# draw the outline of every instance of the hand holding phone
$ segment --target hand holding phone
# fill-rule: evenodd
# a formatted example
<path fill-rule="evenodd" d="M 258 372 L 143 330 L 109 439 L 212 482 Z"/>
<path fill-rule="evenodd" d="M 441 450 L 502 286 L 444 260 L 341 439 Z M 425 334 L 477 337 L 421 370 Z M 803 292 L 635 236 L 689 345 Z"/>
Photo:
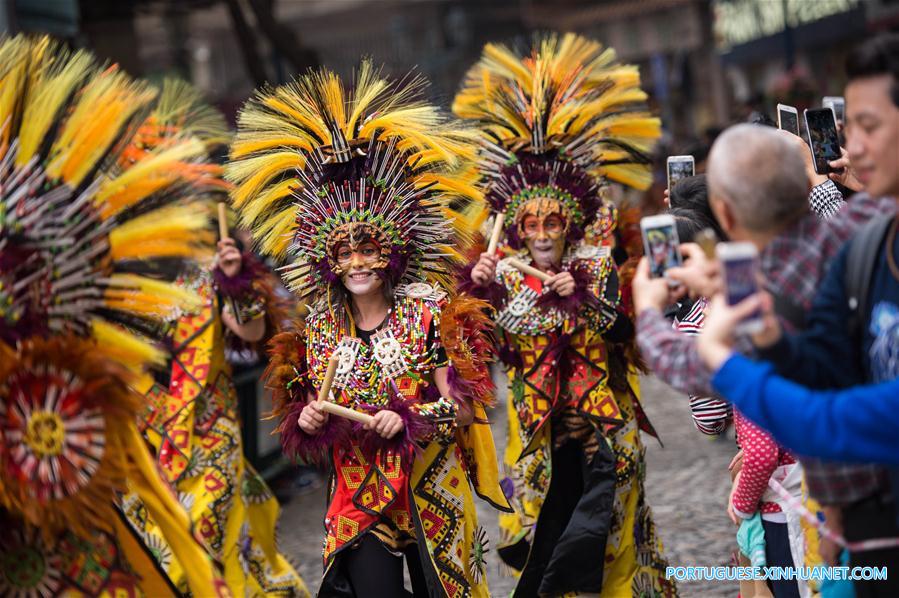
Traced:
<path fill-rule="evenodd" d="M 640 224 L 644 247 L 644 252 L 649 262 L 650 274 L 652 278 L 662 277 L 669 268 L 681 266 L 683 262 L 679 248 L 680 244 L 674 219 L 671 215 L 662 214 L 642 218 Z M 672 281 L 673 287 L 677 284 Z"/>
<path fill-rule="evenodd" d="M 732 307 L 745 299 L 759 292 L 758 276 L 759 272 L 759 258 L 757 249 L 752 243 L 740 242 L 732 243 L 718 243 L 716 250 L 716 254 L 722 266 L 724 283 L 724 292 L 727 304 Z M 757 311 L 737 325 L 737 332 L 750 333 L 760 332 L 764 325 L 761 312 Z"/>
<path fill-rule="evenodd" d="M 827 174 L 832 172 L 829 162 L 837 160 L 842 156 L 841 152 L 834 113 L 830 108 L 807 109 L 803 112 L 809 136 L 809 141 L 816 173 L 821 174 Z"/>

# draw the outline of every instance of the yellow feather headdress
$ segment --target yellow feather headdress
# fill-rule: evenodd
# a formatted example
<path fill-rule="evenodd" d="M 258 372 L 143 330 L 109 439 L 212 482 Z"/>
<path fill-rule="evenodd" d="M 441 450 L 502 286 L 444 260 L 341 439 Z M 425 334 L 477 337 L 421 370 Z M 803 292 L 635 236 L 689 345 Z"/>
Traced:
<path fill-rule="evenodd" d="M 154 341 L 163 321 L 184 308 L 194 308 L 200 298 L 157 275 L 162 258 L 184 261 L 210 253 L 206 219 L 190 202 L 223 185 L 208 159 L 208 145 L 225 131 L 208 112 L 190 110 L 197 100 L 163 102 L 153 86 L 131 78 L 114 67 L 98 66 L 88 52 L 69 52 L 47 38 L 20 37 L 0 39 L 0 508 L 14 517 L 12 534 L 41 532 L 42 540 L 54 543 L 65 530 L 93 540 L 98 530 L 114 531 L 118 516 L 115 510 L 116 493 L 134 489 L 182 563 L 190 563 L 189 584 L 194 593 L 207 591 L 216 584 L 216 573 L 204 549 L 189 536 L 186 515 L 160 478 L 137 426 L 142 397 L 133 386 L 148 365 L 164 362 L 164 353 Z M 156 126 L 157 138 L 148 138 L 148 125 Z M 162 98 L 174 97 L 164 89 Z"/>
<path fill-rule="evenodd" d="M 551 195 L 564 204 L 579 230 L 591 222 L 600 206 L 599 187 L 606 179 L 644 190 L 651 182 L 649 151 L 660 134 L 660 121 L 648 113 L 636 66 L 617 64 L 614 50 L 586 38 L 571 33 L 546 35 L 537 41 L 526 56 L 500 44 L 486 44 L 480 61 L 470 69 L 452 107 L 457 116 L 475 121 L 486 139 L 479 156 L 482 190 L 495 211 L 506 213 L 506 227 L 513 225 L 516 211 L 530 196 Z"/>
<path fill-rule="evenodd" d="M 208 163 L 206 144 L 191 133 L 171 135 L 167 142 L 151 149 L 141 137 L 142 123 L 159 117 L 158 91 L 147 84 L 130 78 L 115 67 L 99 67 L 87 52 L 70 53 L 47 38 L 31 39 L 20 36 L 0 42 L 4 65 L 0 71 L 0 140 L 0 339 L 10 344 L 29 336 L 69 332 L 89 337 L 105 323 L 120 322 L 148 331 L 179 308 L 189 307 L 196 299 L 173 285 L 144 275 L 148 261 L 163 258 L 194 258 L 206 251 L 211 239 L 204 231 L 208 219 L 189 205 L 175 205 L 206 189 L 189 174 Z M 157 361 L 163 357 L 147 343 L 144 351 L 126 353 Z M 138 369 L 146 363 L 125 363 L 129 368 Z M 177 113 L 169 102 L 164 114 Z"/>
<path fill-rule="evenodd" d="M 461 259 L 457 249 L 479 225 L 480 196 L 474 185 L 475 174 L 466 161 L 475 157 L 474 135 L 450 121 L 438 108 L 422 99 L 425 82 L 420 76 L 390 81 L 367 61 L 363 61 L 349 90 L 337 75 L 326 69 L 311 72 L 290 84 L 261 90 L 242 109 L 225 176 L 233 184 L 232 201 L 244 225 L 251 229 L 263 252 L 289 264 L 281 271 L 289 287 L 302 297 L 337 280 L 332 252 L 335 235 L 345 234 L 349 226 L 364 225 L 377 232 L 382 251 L 383 264 L 392 282 L 423 280 L 447 284 L 452 262 Z"/>

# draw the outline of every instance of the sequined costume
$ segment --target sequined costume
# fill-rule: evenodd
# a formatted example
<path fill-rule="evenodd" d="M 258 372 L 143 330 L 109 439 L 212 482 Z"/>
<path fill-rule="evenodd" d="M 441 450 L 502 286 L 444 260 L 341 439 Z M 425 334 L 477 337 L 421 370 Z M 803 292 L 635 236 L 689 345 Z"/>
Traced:
<path fill-rule="evenodd" d="M 143 397 L 134 389 L 148 380 L 148 368 L 164 363 L 165 355 L 155 344 L 162 321 L 200 299 L 163 278 L 145 276 L 163 259 L 182 263 L 206 255 L 211 238 L 203 231 L 207 221 L 192 203 L 199 191 L 193 175 L 207 167 L 205 145 L 189 135 L 172 139 L 172 144 L 123 163 L 125 153 L 135 142 L 140 123 L 159 106 L 158 90 L 119 71 L 115 66 L 99 67 L 87 52 L 70 53 L 47 38 L 14 37 L 0 41 L 0 327 L 0 521 L 0 594 L 18 596 L 97 596 L 172 595 L 176 590 L 155 565 L 151 548 L 129 528 L 121 512 L 120 494 L 130 490 L 153 516 L 172 551 L 170 556 L 188 571 L 186 586 L 197 595 L 230 595 L 201 540 L 193 535 L 188 516 L 160 475 L 136 424 Z"/>
<path fill-rule="evenodd" d="M 659 132 L 659 122 L 646 111 L 637 68 L 616 63 L 613 49 L 571 34 L 541 38 L 526 57 L 502 45 L 487 44 L 480 61 L 470 70 L 452 107 L 458 116 L 476 121 L 484 136 L 478 160 L 481 189 L 501 223 L 510 256 L 499 261 L 494 280 L 475 285 L 471 266 L 462 272 L 463 289 L 491 301 L 497 312 L 499 354 L 509 373 L 508 417 L 509 429 L 503 484 L 516 512 L 501 516 L 501 557 L 519 576 L 515 596 L 599 593 L 604 596 L 676 596 L 676 587 L 664 577 L 665 562 L 643 491 L 643 448 L 637 427 L 652 431 L 639 405 L 637 370 L 622 359 L 622 347 L 632 339 L 633 327 L 629 320 L 612 237 L 618 223 L 618 210 L 603 199 L 606 184 L 611 181 L 642 188 L 649 184 L 649 151 Z M 540 278 L 513 267 L 515 260 L 532 266 L 528 238 L 563 241 L 557 272 L 569 272 L 575 291 L 564 297 L 545 287 Z"/>
<path fill-rule="evenodd" d="M 498 485 L 495 451 L 484 409 L 493 396 L 486 364 L 489 348 L 484 302 L 447 293 L 459 247 L 467 243 L 466 232 L 476 229 L 480 198 L 461 168 L 460 157 L 473 155 L 469 133 L 458 129 L 421 97 L 422 79 L 390 81 L 363 62 L 350 93 L 333 73 L 324 70 L 302 77 L 293 84 L 259 92 L 243 110 L 227 173 L 236 186 L 232 202 L 267 254 L 289 261 L 282 271 L 287 284 L 298 296 L 309 299 L 310 314 L 296 323 L 296 330 L 274 338 L 269 376 L 284 452 L 331 465 L 321 596 L 358 596 L 340 565 L 343 556 L 371 536 L 390 550 L 416 545 L 430 594 L 436 596 L 486 596 L 485 565 L 486 538 L 477 521 L 471 489 L 500 508 L 509 508 Z M 372 268 L 385 283 L 389 314 L 376 332 L 358 330 L 353 320 L 335 251 L 341 246 L 358 247 L 363 238 L 378 248 Z M 332 392 L 335 403 L 369 414 L 387 408 L 402 417 L 403 431 L 388 440 L 352 421 L 333 415 L 316 435 L 299 429 L 297 418 L 322 385 L 330 359 L 335 353 L 339 359 Z M 474 424 L 458 427 L 455 418 L 462 402 L 474 409 Z M 435 377 L 439 370 L 446 370 L 451 396 L 441 396 Z"/>

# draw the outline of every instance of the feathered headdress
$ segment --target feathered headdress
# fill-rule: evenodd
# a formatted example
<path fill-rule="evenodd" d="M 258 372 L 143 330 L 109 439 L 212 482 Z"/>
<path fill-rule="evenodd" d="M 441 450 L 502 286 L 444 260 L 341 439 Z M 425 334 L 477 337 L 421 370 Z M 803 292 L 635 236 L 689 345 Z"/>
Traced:
<path fill-rule="evenodd" d="M 158 99 L 158 91 L 112 67 L 99 67 L 87 52 L 70 53 L 47 38 L 33 40 L 21 36 L 0 41 L 0 362 L 0 505 L 50 537 L 65 528 L 87 536 L 97 529 L 112 529 L 115 492 L 125 491 L 125 480 L 143 498 L 152 515 L 183 557 L 204 559 L 202 549 L 185 534 L 176 501 L 161 484 L 136 425 L 142 398 L 130 385 L 147 366 L 165 358 L 150 336 L 178 309 L 195 305 L 199 298 L 148 272 L 159 272 L 156 261 L 182 260 L 210 254 L 211 235 L 206 233 L 207 216 L 190 203 L 217 176 L 207 157 L 212 118 L 194 120 L 189 110 L 176 110 Z M 170 131 L 150 145 L 142 136 L 174 114 L 183 115 L 179 132 Z M 209 589 L 214 572 L 199 567 L 190 574 L 193 591 Z"/>
<path fill-rule="evenodd" d="M 482 190 L 495 212 L 505 212 L 505 224 L 511 245 L 520 246 L 518 225 L 523 207 L 534 205 L 532 200 L 554 200 L 567 219 L 569 242 L 583 238 L 585 228 L 594 222 L 603 204 L 599 189 L 606 179 L 644 190 L 651 182 L 649 150 L 660 134 L 660 123 L 645 107 L 646 94 L 641 89 L 637 66 L 617 64 L 614 50 L 572 33 L 561 36 L 554 34 L 539 39 L 528 55 L 521 55 L 503 45 L 486 44 L 480 61 L 470 69 L 452 107 L 459 117 L 475 120 L 486 138 L 479 156 Z"/>
<path fill-rule="evenodd" d="M 379 269 L 393 283 L 423 279 L 440 284 L 447 283 L 454 262 L 460 260 L 457 247 L 467 242 L 468 234 L 479 226 L 480 196 L 473 184 L 474 171 L 462 160 L 474 158 L 473 135 L 457 127 L 421 97 L 426 82 L 418 76 L 396 81 L 387 80 L 366 61 L 361 64 L 351 91 L 328 69 L 312 72 L 288 85 L 259 91 L 241 111 L 226 177 L 236 185 L 231 197 L 243 223 L 252 230 L 263 252 L 290 263 L 281 270 L 287 285 L 301 297 L 337 281 L 339 272 L 333 251 L 339 242 L 362 234 L 375 239 L 381 250 Z"/>

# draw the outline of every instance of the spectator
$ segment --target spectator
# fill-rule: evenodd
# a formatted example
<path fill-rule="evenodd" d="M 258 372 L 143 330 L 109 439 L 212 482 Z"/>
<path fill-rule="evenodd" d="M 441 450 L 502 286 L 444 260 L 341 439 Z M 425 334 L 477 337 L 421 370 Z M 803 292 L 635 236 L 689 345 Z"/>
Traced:
<path fill-rule="evenodd" d="M 809 212 L 807 197 L 809 182 L 800 175 L 805 169 L 802 151 L 785 133 L 751 125 L 739 125 L 726 131 L 716 142 L 710 162 L 709 184 L 713 189 L 712 205 L 726 234 L 734 240 L 754 242 L 760 251 L 760 264 L 767 288 L 775 298 L 775 307 L 781 319 L 794 329 L 804 324 L 804 312 L 808 309 L 829 262 L 841 246 L 861 225 L 874 216 L 896 210 L 893 202 L 875 201 L 865 195 L 855 199 L 831 220 L 824 221 Z M 647 279 L 639 271 L 633 283 L 635 304 L 638 315 L 638 341 L 644 358 L 659 377 L 677 389 L 695 395 L 712 396 L 709 372 L 700 361 L 691 339 L 671 329 L 660 310 L 671 301 L 669 288 L 664 281 Z M 834 465 L 805 460 L 803 464 L 810 493 L 824 505 L 841 507 L 848 491 L 844 481 L 849 475 L 858 486 L 878 484 L 877 468 L 870 465 Z M 669 270 L 669 276 L 694 286 L 698 295 L 711 296 L 717 289 L 695 284 L 696 273 L 703 272 L 704 256 L 699 248 L 687 246 L 685 250 L 690 259 L 686 268 Z M 826 509 L 832 524 L 838 529 L 837 509 Z M 836 546 L 824 546 L 828 559 L 836 558 Z M 745 342 L 740 346 L 744 352 L 750 349 Z"/>
<path fill-rule="evenodd" d="M 672 192 L 672 201 L 676 203 L 667 212 L 674 217 L 679 240 L 685 243 L 692 243 L 699 232 L 705 229 L 713 229 L 719 238 L 725 237 L 715 221 L 708 203 L 707 188 L 704 174 L 680 180 L 675 187 L 676 192 Z M 726 431 L 732 418 L 732 411 L 728 402 L 711 396 L 689 394 L 689 403 L 694 426 L 703 434 L 713 437 L 718 437 Z M 696 335 L 701 331 L 707 303 L 705 297 L 699 297 L 694 300 L 684 296 L 674 307 L 673 328 L 687 335 Z"/>
<path fill-rule="evenodd" d="M 882 217 L 839 253 L 822 284 L 808 318 L 808 327 L 801 335 L 785 336 L 779 332 L 756 339 L 764 357 L 775 364 L 777 371 L 799 383 L 817 388 L 844 387 L 865 383 L 894 380 L 899 374 L 899 287 L 899 241 L 896 234 L 899 219 Z M 873 38 L 851 53 L 847 61 L 847 155 L 855 175 L 871 196 L 899 197 L 899 57 L 899 34 Z M 896 483 L 891 491 L 886 470 L 878 469 L 862 483 L 853 478 L 848 478 L 841 507 L 845 537 L 852 541 L 899 537 L 899 527 L 896 520 Z M 846 277 L 850 246 L 868 240 L 877 244 L 869 280 L 861 281 L 859 289 L 848 289 Z M 850 552 L 853 566 L 877 565 L 899 570 L 899 548 Z M 899 578 L 892 576 L 887 582 L 855 583 L 857 596 L 899 596 Z M 853 264 L 849 272 L 861 272 L 865 264 Z M 861 295 L 867 299 L 855 314 Z M 853 329 L 850 324 L 856 321 L 860 324 Z"/>
<path fill-rule="evenodd" d="M 747 315 L 762 307 L 770 310 L 770 302 L 759 294 L 732 308 L 727 306 L 722 296 L 715 297 L 705 328 L 697 343 L 698 350 L 707 366 L 715 371 L 713 386 L 718 391 L 758 425 L 771 433 L 779 443 L 799 454 L 827 459 L 899 464 L 899 382 L 899 378 L 876 385 L 852 388 L 840 391 L 814 391 L 775 375 L 772 366 L 762 363 L 755 363 L 733 351 L 735 326 Z"/>
<path fill-rule="evenodd" d="M 712 228 L 719 240 L 726 240 L 726 236 L 718 224 L 709 204 L 707 180 L 705 174 L 701 174 L 681 179 L 670 192 L 669 203 L 671 210 L 687 209 L 693 213 L 693 219 L 700 223 L 705 227 Z M 688 242 L 684 237 L 680 236 L 681 242 Z M 677 217 L 678 212 L 668 211 Z M 690 214 L 682 214 L 686 217 Z"/>

